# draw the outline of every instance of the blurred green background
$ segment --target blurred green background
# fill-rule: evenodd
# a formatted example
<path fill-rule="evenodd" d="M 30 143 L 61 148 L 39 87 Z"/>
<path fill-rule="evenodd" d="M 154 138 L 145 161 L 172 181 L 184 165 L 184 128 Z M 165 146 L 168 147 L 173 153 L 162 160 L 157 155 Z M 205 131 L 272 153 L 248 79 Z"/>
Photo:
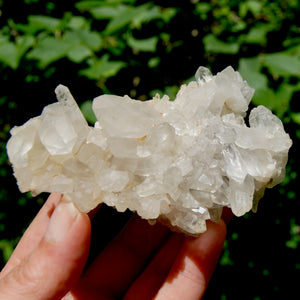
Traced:
<path fill-rule="evenodd" d="M 127 94 L 134 98 L 145 100 L 158 93 L 174 97 L 180 84 L 190 81 L 199 65 L 208 66 L 215 74 L 231 64 L 256 91 L 253 101 L 255 105 L 262 104 L 268 107 L 281 118 L 293 141 L 286 178 L 282 184 L 271 190 L 267 190 L 256 214 L 250 213 L 241 218 L 235 218 L 229 226 L 227 240 L 218 266 L 211 281 L 204 299 L 297 299 L 300 276 L 300 205 L 297 197 L 298 167 L 299 163 L 300 113 L 299 107 L 300 95 L 300 3 L 296 0 L 260 0 L 233 1 L 225 0 L 186 0 L 147 1 L 143 0 L 53 1 L 40 0 L 8 1 L 0 0 L 0 194 L 0 267 L 6 262 L 22 234 L 45 200 L 46 194 L 33 198 L 28 194 L 22 194 L 18 191 L 6 153 L 6 143 L 9 137 L 9 131 L 13 126 L 22 124 L 30 118 L 40 114 L 44 106 L 55 101 L 54 88 L 60 83 L 68 86 L 88 120 L 93 123 L 94 117 L 91 111 L 91 100 L 100 94 L 109 93 L 120 95 Z M 124 222 L 126 218 L 107 208 L 105 218 L 93 224 L 93 249 L 101 248 L 110 237 L 108 233 L 98 230 L 100 223 L 111 222 L 112 232 L 119 230 L 117 223 Z"/>

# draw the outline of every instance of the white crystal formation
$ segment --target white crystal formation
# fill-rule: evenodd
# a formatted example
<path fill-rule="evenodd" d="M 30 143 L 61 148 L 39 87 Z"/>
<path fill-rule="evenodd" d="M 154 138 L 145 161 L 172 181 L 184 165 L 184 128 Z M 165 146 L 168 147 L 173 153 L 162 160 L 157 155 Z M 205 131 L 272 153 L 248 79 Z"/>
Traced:
<path fill-rule="evenodd" d="M 151 220 L 161 219 L 172 227 L 192 235 L 196 235 L 206 230 L 206 220 L 219 221 L 223 206 L 230 207 L 235 215 L 240 216 L 252 209 L 256 210 L 258 200 L 262 197 L 265 187 L 272 187 L 283 180 L 289 149 L 292 143 L 281 122 L 270 110 L 262 106 L 253 109 L 249 115 L 249 126 L 243 121 L 254 91 L 230 66 L 213 77 L 208 69 L 200 67 L 197 72 L 195 81 L 181 87 L 174 101 L 170 101 L 166 95 L 162 99 L 157 95 L 152 100 L 143 102 L 124 97 L 105 95 L 95 98 L 93 104 L 93 109 L 98 120 L 93 128 L 88 125 L 68 89 L 60 84 L 56 90 L 58 102 L 45 107 L 41 116 L 31 119 L 21 127 L 14 127 L 11 131 L 12 136 L 7 145 L 8 154 L 21 192 L 32 191 L 34 195 L 43 192 L 59 192 L 64 194 L 65 199 L 72 201 L 83 211 L 87 212 L 103 202 L 121 212 L 127 209 L 134 211 L 143 218 Z"/>

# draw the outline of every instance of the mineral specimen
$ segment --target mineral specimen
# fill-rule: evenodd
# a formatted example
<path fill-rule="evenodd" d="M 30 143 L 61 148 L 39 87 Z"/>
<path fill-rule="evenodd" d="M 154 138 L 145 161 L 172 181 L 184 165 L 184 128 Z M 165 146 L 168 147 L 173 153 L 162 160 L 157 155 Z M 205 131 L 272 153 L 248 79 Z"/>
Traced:
<path fill-rule="evenodd" d="M 32 190 L 34 195 L 44 191 L 63 193 L 66 200 L 73 201 L 82 211 L 87 212 L 103 202 L 121 212 L 130 209 L 142 217 L 151 221 L 161 219 L 176 228 L 191 235 L 196 235 L 206 230 L 206 219 L 218 221 L 224 206 L 230 207 L 235 215 L 240 216 L 252 209 L 256 211 L 258 199 L 262 197 L 265 187 L 272 187 L 284 179 L 288 152 L 292 143 L 281 122 L 270 110 L 262 106 L 253 109 L 248 116 L 249 126 L 245 123 L 246 112 L 254 91 L 230 66 L 213 77 L 208 69 L 200 67 L 196 74 L 196 80 L 181 87 L 174 101 L 169 101 L 167 95 L 161 98 L 157 95 L 152 100 L 143 102 L 124 97 L 105 95 L 96 98 L 93 103 L 93 109 L 98 120 L 93 127 L 89 127 L 68 89 L 61 85 L 56 88 L 58 102 L 45 107 L 41 116 L 31 119 L 21 127 L 14 127 L 11 131 L 12 136 L 7 145 L 8 154 L 21 192 Z"/>

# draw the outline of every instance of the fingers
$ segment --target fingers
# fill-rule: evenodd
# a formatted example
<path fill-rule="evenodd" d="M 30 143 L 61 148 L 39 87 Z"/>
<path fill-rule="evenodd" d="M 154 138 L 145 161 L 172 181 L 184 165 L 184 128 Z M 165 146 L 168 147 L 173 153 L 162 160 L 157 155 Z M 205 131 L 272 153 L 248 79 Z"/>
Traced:
<path fill-rule="evenodd" d="M 36 247 L 41 240 L 45 233 L 47 229 L 50 218 L 56 206 L 62 198 L 62 195 L 57 193 L 52 193 L 41 209 L 38 214 L 27 229 L 10 258 L 8 262 L 0 274 L 0 278 L 6 275 L 12 269 L 20 263 L 23 259 L 25 257 Z"/>
<path fill-rule="evenodd" d="M 141 299 L 153 299 L 153 298 L 164 281 L 166 277 L 169 272 L 174 261 L 185 239 L 185 235 L 181 234 L 174 233 L 169 239 L 163 246 L 158 253 L 151 262 L 143 273 L 136 280 L 132 285 L 125 295 L 124 300 Z"/>
<path fill-rule="evenodd" d="M 146 269 L 126 293 L 124 300 L 143 299 L 199 299 L 202 297 L 216 264 L 223 245 L 226 233 L 226 227 L 223 221 L 219 224 L 209 222 L 207 232 L 194 239 L 190 238 L 186 238 L 182 235 L 175 234 L 169 239 Z"/>
<path fill-rule="evenodd" d="M 90 222 L 87 215 L 79 212 L 77 208 L 72 203 L 62 201 L 55 209 L 46 228 L 41 228 L 40 231 L 34 226 L 28 231 L 32 233 L 36 231 L 39 235 L 42 231 L 46 231 L 43 237 L 33 251 L 23 259 L 21 263 L 13 269 L 4 277 L 0 280 L 0 299 L 58 299 L 62 297 L 78 279 L 81 273 L 88 255 L 90 236 Z M 45 226 L 45 215 L 41 210 L 40 219 L 41 227 Z M 31 234 L 28 233 L 28 239 L 31 240 Z M 24 254 L 20 249 L 20 257 Z M 24 240 L 24 246 L 29 241 Z M 29 250 L 29 245 L 26 250 Z"/>
<path fill-rule="evenodd" d="M 106 248 L 78 282 L 67 299 L 93 299 L 97 297 L 103 299 L 112 299 L 121 298 L 125 293 L 125 299 L 152 299 L 161 287 L 156 297 L 176 299 L 197 299 L 203 294 L 209 279 L 215 267 L 225 239 L 226 231 L 226 225 L 222 220 L 219 225 L 208 221 L 208 231 L 195 239 L 187 238 L 179 234 L 170 234 L 167 229 L 159 224 L 153 227 L 148 225 L 146 221 L 134 217 L 123 232 Z"/>
<path fill-rule="evenodd" d="M 211 222 L 207 222 L 207 231 L 194 239 L 187 239 L 183 245 L 181 250 L 177 257 L 171 270 L 156 296 L 155 299 L 159 300 L 162 299 L 200 299 L 203 295 L 209 280 L 215 268 L 217 261 L 222 249 L 226 234 L 226 224 L 222 221 L 218 224 Z"/>
<path fill-rule="evenodd" d="M 159 224 L 150 227 L 147 221 L 135 216 L 127 225 L 123 231 L 101 254 L 94 262 L 79 281 L 76 287 L 72 292 L 75 299 L 88 299 L 93 293 L 99 297 L 100 293 L 104 297 L 115 299 L 121 297 L 144 268 L 165 241 L 170 233 L 167 228 Z"/>

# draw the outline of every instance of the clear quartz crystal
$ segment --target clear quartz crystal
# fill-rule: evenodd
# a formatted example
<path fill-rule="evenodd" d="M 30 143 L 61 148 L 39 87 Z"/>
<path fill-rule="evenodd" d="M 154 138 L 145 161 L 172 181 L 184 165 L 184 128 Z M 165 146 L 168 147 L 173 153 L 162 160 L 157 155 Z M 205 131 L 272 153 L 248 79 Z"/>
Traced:
<path fill-rule="evenodd" d="M 200 66 L 196 72 L 195 75 L 196 80 L 199 85 L 205 84 L 213 78 L 213 76 L 211 72 L 208 68 L 201 66 Z"/>
<path fill-rule="evenodd" d="M 22 126 L 13 128 L 7 146 L 8 155 L 13 167 L 21 192 L 31 191 L 35 195 L 41 192 L 61 192 L 67 201 L 73 201 L 83 212 L 88 212 L 102 202 L 114 207 L 121 212 L 130 209 L 153 224 L 157 218 L 176 230 L 180 230 L 190 235 L 197 235 L 206 230 L 206 220 L 220 221 L 223 206 L 230 207 L 235 215 L 240 216 L 252 209 L 256 212 L 258 200 L 262 197 L 265 187 L 272 187 L 284 179 L 289 149 L 292 143 L 281 122 L 270 110 L 262 106 L 253 109 L 249 114 L 249 126 L 243 121 L 254 91 L 231 66 L 214 76 L 206 67 L 200 67 L 197 71 L 195 81 L 181 87 L 174 101 L 156 96 L 150 101 L 142 102 L 126 97 L 105 95 L 95 98 L 92 107 L 98 120 L 93 127 L 89 127 L 68 89 L 60 84 L 55 91 L 59 102 L 45 106 L 41 116 L 31 119 Z"/>

